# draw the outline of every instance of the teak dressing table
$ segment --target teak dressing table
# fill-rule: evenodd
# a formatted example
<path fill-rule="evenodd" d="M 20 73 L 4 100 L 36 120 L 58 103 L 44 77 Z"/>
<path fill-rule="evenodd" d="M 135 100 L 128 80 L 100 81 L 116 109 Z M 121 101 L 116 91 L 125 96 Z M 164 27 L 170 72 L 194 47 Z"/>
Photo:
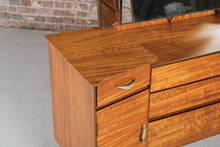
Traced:
<path fill-rule="evenodd" d="M 122 147 L 127 146 L 131 147 L 138 146 L 158 147 L 162 146 L 167 147 L 180 146 L 212 136 L 220 133 L 220 15 L 217 10 L 207 11 L 175 17 L 171 23 L 165 23 L 165 19 L 132 24 L 121 24 L 105 28 L 106 29 L 92 28 L 47 35 L 48 39 L 53 109 L 54 129 L 55 137 L 58 143 L 62 147 L 91 147 L 100 146 L 113 147 L 118 146 Z M 120 12 L 118 15 L 111 18 L 120 18 Z"/>

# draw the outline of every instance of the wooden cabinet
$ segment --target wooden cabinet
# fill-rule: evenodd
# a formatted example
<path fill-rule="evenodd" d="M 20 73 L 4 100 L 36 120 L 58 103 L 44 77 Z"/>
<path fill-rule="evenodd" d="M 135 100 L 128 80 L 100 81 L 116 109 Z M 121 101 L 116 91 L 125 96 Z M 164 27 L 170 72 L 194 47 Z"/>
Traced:
<path fill-rule="evenodd" d="M 56 34 L 47 35 L 49 42 L 50 69 L 53 106 L 54 129 L 55 137 L 60 147 L 89 147 L 118 146 L 123 147 L 146 146 L 150 147 L 169 146 L 181 146 L 220 133 L 220 33 L 219 29 L 220 25 L 220 14 L 203 16 L 189 20 L 182 20 L 169 24 L 152 25 L 136 24 L 130 29 L 131 24 L 128 24 L 128 30 L 125 25 L 110 27 L 103 30 L 96 28 L 91 28 L 83 30 L 65 32 Z"/>

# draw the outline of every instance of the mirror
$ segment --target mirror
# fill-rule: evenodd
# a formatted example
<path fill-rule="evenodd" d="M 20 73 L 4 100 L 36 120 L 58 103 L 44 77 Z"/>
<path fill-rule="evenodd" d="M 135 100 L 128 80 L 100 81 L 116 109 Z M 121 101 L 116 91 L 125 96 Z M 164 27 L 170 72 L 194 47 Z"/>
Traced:
<path fill-rule="evenodd" d="M 98 11 L 99 21 L 99 27 L 103 29 L 103 28 L 116 24 L 121 24 L 135 22 L 139 22 L 158 19 L 163 18 L 171 18 L 175 16 L 179 16 L 181 15 L 188 14 L 196 12 L 216 9 L 220 8 L 220 0 L 97 0 Z"/>
<path fill-rule="evenodd" d="M 210 10 L 220 8 L 220 0 L 132 0 L 132 5 L 134 18 L 134 22 L 139 22 L 143 21 L 152 20 L 163 18 L 168 18 L 185 14 L 187 14 L 202 11 Z"/>

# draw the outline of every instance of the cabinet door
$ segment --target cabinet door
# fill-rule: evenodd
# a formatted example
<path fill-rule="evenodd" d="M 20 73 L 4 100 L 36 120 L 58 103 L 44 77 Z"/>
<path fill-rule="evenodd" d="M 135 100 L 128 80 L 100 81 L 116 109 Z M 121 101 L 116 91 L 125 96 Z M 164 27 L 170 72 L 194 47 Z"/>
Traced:
<path fill-rule="evenodd" d="M 98 126 L 97 139 L 97 143 L 98 147 L 102 147 L 104 146 L 108 147 L 112 146 L 116 147 L 117 146 L 146 146 L 147 138 L 146 139 L 147 134 L 148 118 L 148 108 L 149 90 L 146 90 L 142 92 L 121 101 L 112 105 L 102 109 L 97 112 L 97 122 Z"/>

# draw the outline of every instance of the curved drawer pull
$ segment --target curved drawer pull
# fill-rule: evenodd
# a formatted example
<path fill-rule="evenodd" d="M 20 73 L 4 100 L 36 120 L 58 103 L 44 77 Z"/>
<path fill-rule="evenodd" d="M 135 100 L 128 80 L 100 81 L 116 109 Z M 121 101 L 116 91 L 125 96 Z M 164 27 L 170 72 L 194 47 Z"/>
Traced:
<path fill-rule="evenodd" d="M 131 89 L 135 84 L 136 82 L 136 78 L 134 78 L 131 83 L 130 83 L 126 86 L 122 86 L 116 85 L 115 87 L 120 89 L 127 90 Z"/>
<path fill-rule="evenodd" d="M 144 123 L 142 123 L 141 128 L 140 136 L 139 137 L 141 142 L 145 142 L 146 131 L 146 127 Z"/>

